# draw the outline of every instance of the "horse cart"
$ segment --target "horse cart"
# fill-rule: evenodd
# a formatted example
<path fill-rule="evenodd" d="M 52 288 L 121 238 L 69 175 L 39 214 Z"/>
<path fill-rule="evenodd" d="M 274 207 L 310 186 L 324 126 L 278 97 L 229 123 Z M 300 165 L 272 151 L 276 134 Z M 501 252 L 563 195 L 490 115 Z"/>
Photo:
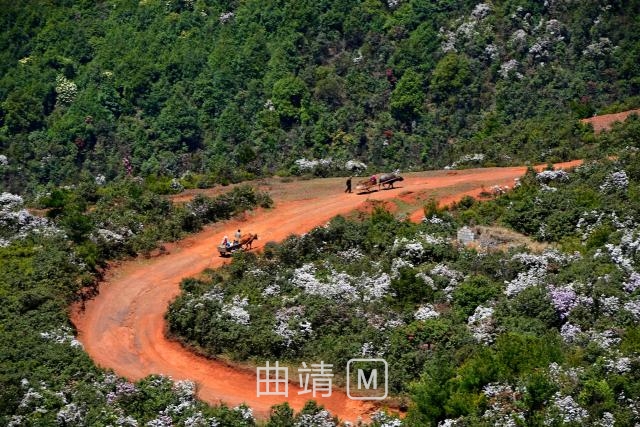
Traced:
<path fill-rule="evenodd" d="M 401 176 L 400 176 L 398 172 L 395 172 L 391 173 L 386 173 L 381 175 L 379 179 L 379 185 L 383 187 L 384 188 L 389 189 L 394 188 L 394 183 L 399 182 L 404 180 L 405 179 Z"/>
<path fill-rule="evenodd" d="M 230 256 L 234 253 L 240 251 L 251 249 L 254 241 L 258 239 L 258 235 L 256 234 L 249 233 L 241 236 L 239 241 L 233 243 L 228 245 L 222 244 L 217 247 L 221 257 L 226 257 Z"/>
<path fill-rule="evenodd" d="M 218 246 L 218 250 L 220 254 L 221 257 L 226 257 L 230 256 L 235 252 L 244 250 L 242 245 L 240 243 L 236 243 L 234 244 L 226 245 L 222 244 Z"/>
<path fill-rule="evenodd" d="M 373 188 L 374 191 L 377 185 L 377 181 L 375 182 L 370 179 L 369 179 L 358 182 L 355 188 L 359 193 L 367 192 L 371 192 Z"/>
<path fill-rule="evenodd" d="M 377 186 L 378 191 L 381 187 L 385 189 L 390 189 L 394 188 L 394 183 L 399 182 L 405 180 L 397 171 L 392 173 L 385 173 L 381 175 L 375 180 L 372 178 L 358 182 L 356 186 L 356 190 L 360 193 L 375 191 Z"/>

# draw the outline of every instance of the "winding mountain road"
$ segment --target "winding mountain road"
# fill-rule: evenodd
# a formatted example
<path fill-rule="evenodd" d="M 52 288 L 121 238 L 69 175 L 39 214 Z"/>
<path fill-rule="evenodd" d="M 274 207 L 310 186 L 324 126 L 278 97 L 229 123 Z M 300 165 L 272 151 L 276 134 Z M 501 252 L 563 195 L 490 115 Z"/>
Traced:
<path fill-rule="evenodd" d="M 179 285 L 183 278 L 197 275 L 208 267 L 217 267 L 228 261 L 218 257 L 216 247 L 224 234 L 231 235 L 235 229 L 259 234 L 258 247 L 269 241 L 280 241 L 294 233 L 303 233 L 330 220 L 334 216 L 366 208 L 371 200 L 387 201 L 395 198 L 401 200 L 404 207 L 413 207 L 412 219 L 419 220 L 422 216 L 421 205 L 429 196 L 436 196 L 443 203 L 449 203 L 466 195 L 474 195 L 493 185 L 512 185 L 514 180 L 525 172 L 525 167 L 509 167 L 450 171 L 437 171 L 406 174 L 396 189 L 375 192 L 365 195 L 343 193 L 344 178 L 333 178 L 283 183 L 276 179 L 261 182 L 259 186 L 270 191 L 276 205 L 271 209 L 245 213 L 241 218 L 210 225 L 201 232 L 167 246 L 169 254 L 149 259 L 139 258 L 121 263 L 110 269 L 105 280 L 99 287 L 99 295 L 85 304 L 84 309 L 79 305 L 73 306 L 71 316 L 78 332 L 78 338 L 95 363 L 131 380 L 137 380 L 151 374 L 162 374 L 176 379 L 189 379 L 197 383 L 198 397 L 211 404 L 223 402 L 229 405 L 245 403 L 252 407 L 257 418 L 266 418 L 272 405 L 287 401 L 296 410 L 301 409 L 310 395 L 298 395 L 299 390 L 293 382 L 289 387 L 289 396 L 256 396 L 256 376 L 252 371 L 200 356 L 165 336 L 165 313 L 169 304 L 180 292 Z M 367 402 L 350 400 L 343 391 L 334 389 L 331 397 L 315 399 L 342 420 L 356 422 L 360 418 L 367 420 L 375 407 Z M 565 169 L 578 165 L 579 161 L 557 164 Z M 335 372 L 345 367 L 333 367 Z"/>

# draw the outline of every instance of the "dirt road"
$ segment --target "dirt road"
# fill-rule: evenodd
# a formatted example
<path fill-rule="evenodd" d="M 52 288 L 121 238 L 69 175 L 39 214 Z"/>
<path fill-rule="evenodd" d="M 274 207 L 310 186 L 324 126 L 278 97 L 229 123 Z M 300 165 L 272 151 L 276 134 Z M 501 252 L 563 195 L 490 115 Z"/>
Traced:
<path fill-rule="evenodd" d="M 302 233 L 325 223 L 338 214 L 345 214 L 365 206 L 368 201 L 401 198 L 403 204 L 416 210 L 412 218 L 421 219 L 421 202 L 431 195 L 449 203 L 467 194 L 473 195 L 493 185 L 509 185 L 526 171 L 524 167 L 512 167 L 414 173 L 409 173 L 396 189 L 361 195 L 343 193 L 344 179 L 335 178 L 283 183 L 276 179 L 262 182 L 262 186 L 270 191 L 275 202 L 274 208 L 247 213 L 242 218 L 215 224 L 199 233 L 167 247 L 169 254 L 155 258 L 127 261 L 111 269 L 96 298 L 86 303 L 85 311 L 81 311 L 78 306 L 72 307 L 72 319 L 78 330 L 78 337 L 93 360 L 100 366 L 113 369 L 119 375 L 136 380 L 151 374 L 163 374 L 176 379 L 191 379 L 197 383 L 199 397 L 212 404 L 223 402 L 232 406 L 244 402 L 253 408 L 258 417 L 267 417 L 271 406 L 287 400 L 295 410 L 301 409 L 309 395 L 298 396 L 299 389 L 291 383 L 288 399 L 281 396 L 256 396 L 256 377 L 253 373 L 193 354 L 179 344 L 166 339 L 164 315 L 170 302 L 179 294 L 179 283 L 184 278 L 198 274 L 206 268 L 219 266 L 226 261 L 217 256 L 216 247 L 224 234 L 232 235 L 235 229 L 258 234 L 257 248 L 269 241 L 279 241 L 294 233 Z M 344 392 L 334 389 L 331 398 L 317 398 L 318 402 L 343 420 L 355 422 L 360 417 L 367 419 L 373 408 L 370 404 L 348 399 Z M 573 162 L 557 165 L 566 168 L 580 163 Z"/>
<path fill-rule="evenodd" d="M 595 116 L 590 118 L 582 119 L 581 122 L 587 124 L 589 123 L 592 124 L 594 131 L 597 134 L 605 130 L 610 130 L 613 124 L 617 122 L 623 122 L 632 114 L 636 114 L 640 115 L 640 109 L 636 109 L 623 112 L 603 115 Z"/>

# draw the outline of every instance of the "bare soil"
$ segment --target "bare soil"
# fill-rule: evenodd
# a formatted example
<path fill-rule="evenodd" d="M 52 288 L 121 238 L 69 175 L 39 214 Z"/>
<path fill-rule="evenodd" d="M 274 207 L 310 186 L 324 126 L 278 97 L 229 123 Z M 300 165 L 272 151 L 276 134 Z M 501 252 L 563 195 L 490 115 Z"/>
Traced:
<path fill-rule="evenodd" d="M 590 123 L 593 127 L 596 134 L 601 132 L 604 130 L 610 130 L 614 122 L 624 122 L 630 114 L 640 114 L 640 109 L 636 109 L 618 113 L 595 116 L 587 119 L 582 119 L 581 122 L 586 124 Z"/>
<path fill-rule="evenodd" d="M 164 315 L 169 304 L 180 293 L 179 284 L 183 278 L 197 275 L 208 267 L 214 268 L 230 261 L 220 257 L 216 248 L 224 235 L 232 235 L 236 229 L 259 234 L 253 250 L 259 250 L 266 242 L 282 240 L 293 233 L 304 233 L 316 226 L 325 224 L 334 216 L 361 210 L 368 211 L 375 201 L 386 202 L 399 198 L 407 211 L 407 205 L 414 211 L 409 215 L 412 220 L 422 220 L 422 206 L 429 197 L 436 197 L 441 204 L 453 203 L 466 195 L 475 196 L 494 185 L 510 185 L 526 171 L 526 167 L 510 167 L 445 171 L 435 171 L 404 174 L 405 180 L 390 190 L 383 190 L 361 195 L 344 193 L 344 178 L 333 178 L 284 182 L 278 178 L 263 180 L 255 184 L 271 193 L 275 203 L 272 209 L 246 212 L 238 218 L 208 226 L 201 232 L 175 243 L 164 244 L 167 250 L 164 255 L 146 259 L 142 257 L 119 263 L 108 270 L 105 281 L 99 285 L 99 295 L 84 304 L 71 307 L 71 317 L 85 350 L 99 366 L 112 369 L 119 375 L 135 381 L 151 374 L 164 374 L 176 380 L 187 379 L 196 382 L 199 397 L 208 403 L 234 405 L 244 402 L 253 408 L 257 417 L 266 418 L 272 405 L 287 401 L 295 410 L 300 410 L 309 398 L 308 394 L 298 395 L 299 388 L 293 382 L 289 388 L 289 396 L 256 396 L 256 375 L 244 366 L 233 366 L 220 360 L 212 360 L 198 355 L 167 337 Z M 317 401 L 342 420 L 356 422 L 360 418 L 367 420 L 376 406 L 367 402 L 350 400 L 343 391 L 334 389 L 330 398 L 317 397 Z M 580 160 L 556 165 L 565 168 L 577 166 Z M 175 198 L 185 202 L 197 192 Z M 208 195 L 219 189 L 201 191 Z M 345 367 L 334 367 L 335 373 Z"/>

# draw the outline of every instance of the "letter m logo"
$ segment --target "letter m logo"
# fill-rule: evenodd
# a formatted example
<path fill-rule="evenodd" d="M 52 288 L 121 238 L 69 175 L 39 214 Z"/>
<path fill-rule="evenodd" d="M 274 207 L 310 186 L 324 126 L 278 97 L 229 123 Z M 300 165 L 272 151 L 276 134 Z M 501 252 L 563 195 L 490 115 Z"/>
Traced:
<path fill-rule="evenodd" d="M 365 373 L 363 369 L 358 369 L 358 384 L 357 388 L 361 390 L 363 385 L 368 391 L 373 383 L 373 389 L 378 389 L 377 374 L 377 369 L 372 369 L 368 380 L 368 382 L 366 378 Z"/>
<path fill-rule="evenodd" d="M 383 359 L 367 359 L 361 358 L 359 359 L 350 359 L 347 364 L 347 374 L 346 378 L 347 392 L 347 396 L 353 400 L 382 400 L 386 398 L 388 394 L 389 371 L 387 362 Z"/>

